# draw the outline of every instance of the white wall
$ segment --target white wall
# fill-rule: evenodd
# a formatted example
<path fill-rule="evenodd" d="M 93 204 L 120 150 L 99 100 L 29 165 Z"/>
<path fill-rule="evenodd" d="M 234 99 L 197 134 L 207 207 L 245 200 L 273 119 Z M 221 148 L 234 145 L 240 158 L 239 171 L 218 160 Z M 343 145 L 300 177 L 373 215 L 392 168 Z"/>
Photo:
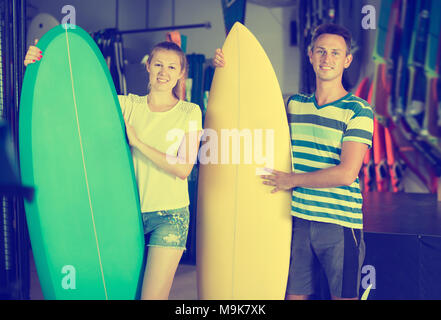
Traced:
<path fill-rule="evenodd" d="M 282 91 L 285 95 L 297 93 L 299 86 L 299 66 L 299 48 L 290 45 L 290 21 L 296 19 L 296 12 L 294 7 L 268 8 L 247 3 L 247 12 L 245 24 L 260 42 L 267 54 L 272 64 L 277 76 Z"/>
<path fill-rule="evenodd" d="M 213 58 L 215 48 L 221 47 L 225 39 L 225 30 L 222 9 L 220 0 L 175 0 L 174 15 L 173 10 L 173 0 L 149 0 L 149 20 L 148 24 L 150 28 L 173 25 L 173 16 L 175 25 L 182 25 L 200 23 L 208 21 L 211 23 L 211 29 L 184 29 L 180 32 L 188 37 L 187 53 L 198 53 L 203 54 L 208 58 Z M 294 7 L 287 7 L 270 9 L 247 2 L 245 25 L 257 38 L 266 52 L 273 65 L 283 93 L 293 93 L 298 91 L 298 77 L 297 71 L 298 48 L 289 46 L 289 31 L 290 20 L 294 15 Z M 159 32 L 151 37 L 153 43 L 165 40 L 165 32 Z"/>
<path fill-rule="evenodd" d="M 147 15 L 147 0 L 87 0 L 28 0 L 28 22 L 39 13 L 48 13 L 55 17 L 60 23 L 65 14 L 62 13 L 62 8 L 67 4 L 71 5 L 75 8 L 76 18 L 76 24 L 88 32 L 94 32 L 108 28 L 117 28 L 121 30 L 146 28 Z M 137 34 L 124 37 L 124 44 L 127 49 L 128 60 L 140 60 L 148 45 L 148 42 L 145 34 Z M 117 3 L 119 8 L 118 15 L 116 11 Z"/>
<path fill-rule="evenodd" d="M 220 0 L 91 0 L 71 0 L 67 2 L 76 8 L 76 23 L 88 32 L 92 32 L 107 28 L 117 28 L 121 30 L 149 28 L 210 22 L 212 27 L 208 29 L 185 29 L 180 32 L 187 36 L 187 53 L 198 53 L 203 54 L 208 58 L 213 58 L 215 48 L 221 47 L 225 39 L 225 30 L 222 9 Z M 290 20 L 295 18 L 295 7 L 275 8 L 271 9 L 253 4 L 248 2 L 246 9 L 246 15 L 245 24 L 260 42 L 273 65 L 283 93 L 288 95 L 298 91 L 298 48 L 289 45 Z M 124 35 L 125 57 L 131 65 L 138 63 L 147 52 L 148 53 L 154 44 L 165 40 L 166 31 Z M 67 4 L 66 0 L 28 0 L 29 19 L 41 12 L 52 14 L 60 22 L 63 16 L 61 12 L 62 7 Z M 117 2 L 119 7 L 118 16 L 116 12 Z"/>
<path fill-rule="evenodd" d="M 63 18 L 62 7 L 68 4 L 75 7 L 76 15 L 76 24 L 89 32 L 96 31 L 103 28 L 108 28 L 115 27 L 116 17 L 115 11 L 116 5 L 116 0 L 96 0 L 90 1 L 72 0 L 68 1 L 58 0 L 28 0 L 28 18 L 31 18 L 38 13 L 48 13 L 54 16 L 59 22 Z"/>

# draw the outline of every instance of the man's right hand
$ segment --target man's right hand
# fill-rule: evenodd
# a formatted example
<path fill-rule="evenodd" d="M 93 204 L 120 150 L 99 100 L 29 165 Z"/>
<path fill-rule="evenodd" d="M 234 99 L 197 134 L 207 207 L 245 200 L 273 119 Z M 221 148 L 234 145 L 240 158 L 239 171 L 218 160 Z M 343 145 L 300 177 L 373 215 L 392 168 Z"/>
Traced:
<path fill-rule="evenodd" d="M 38 40 L 39 39 L 35 39 L 34 44 L 34 46 L 30 46 L 27 52 L 25 57 L 24 64 L 26 66 L 37 61 L 39 61 L 42 57 L 42 51 L 37 47 L 36 47 Z"/>

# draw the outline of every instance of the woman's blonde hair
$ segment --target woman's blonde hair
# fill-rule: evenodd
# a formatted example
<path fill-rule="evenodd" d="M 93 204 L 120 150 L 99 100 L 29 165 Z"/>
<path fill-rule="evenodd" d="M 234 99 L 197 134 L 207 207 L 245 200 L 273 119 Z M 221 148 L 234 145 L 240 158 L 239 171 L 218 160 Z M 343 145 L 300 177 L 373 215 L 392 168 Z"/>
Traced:
<path fill-rule="evenodd" d="M 181 64 L 181 71 L 183 75 L 178 81 L 174 88 L 172 90 L 173 95 L 178 99 L 184 99 L 185 95 L 185 82 L 187 77 L 188 71 L 188 64 L 185 53 L 182 50 L 177 44 L 168 41 L 164 41 L 155 45 L 152 50 L 147 60 L 147 65 L 150 65 L 151 61 L 156 53 L 161 50 L 174 51 L 179 56 Z M 149 87 L 150 89 L 150 84 Z"/>

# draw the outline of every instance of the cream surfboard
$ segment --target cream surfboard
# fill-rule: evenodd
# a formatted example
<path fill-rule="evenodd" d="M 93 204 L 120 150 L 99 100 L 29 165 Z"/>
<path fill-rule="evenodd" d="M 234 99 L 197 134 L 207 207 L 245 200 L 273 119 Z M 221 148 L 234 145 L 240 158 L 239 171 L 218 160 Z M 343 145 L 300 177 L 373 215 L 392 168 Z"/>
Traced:
<path fill-rule="evenodd" d="M 270 193 L 273 188 L 262 184 L 261 169 L 267 167 L 286 172 L 291 171 L 291 148 L 288 123 L 282 95 L 274 70 L 262 47 L 249 30 L 240 23 L 236 23 L 224 43 L 223 50 L 227 66 L 215 70 L 205 120 L 203 143 L 200 150 L 200 168 L 198 186 L 197 241 L 197 268 L 198 294 L 200 299 L 284 299 L 289 266 L 291 233 L 291 195 L 289 191 Z"/>

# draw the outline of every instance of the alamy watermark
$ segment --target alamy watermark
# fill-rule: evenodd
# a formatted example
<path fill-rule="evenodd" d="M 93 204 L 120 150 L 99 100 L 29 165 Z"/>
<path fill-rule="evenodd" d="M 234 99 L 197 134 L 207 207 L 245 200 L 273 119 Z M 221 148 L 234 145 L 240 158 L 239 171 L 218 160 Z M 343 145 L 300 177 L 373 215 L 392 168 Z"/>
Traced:
<path fill-rule="evenodd" d="M 371 289 L 373 290 L 376 289 L 376 270 L 374 266 L 370 265 L 364 265 L 361 270 L 362 275 L 361 280 L 361 287 L 365 290 L 370 286 L 368 285 L 372 285 Z"/>
<path fill-rule="evenodd" d="M 240 130 L 236 128 L 215 130 L 206 127 L 201 138 L 201 145 L 197 157 L 200 164 L 255 164 L 269 168 L 273 168 L 275 159 L 275 129 L 250 129 L 244 128 Z M 166 136 L 166 140 L 172 143 L 166 152 L 167 155 L 175 154 L 182 142 L 182 138 L 185 134 L 185 130 L 176 128 L 169 131 Z M 197 145 L 199 138 L 196 121 L 189 121 L 189 139 L 188 143 L 189 149 L 194 151 Z M 190 151 L 184 149 L 180 150 L 179 157 L 168 156 L 167 161 L 172 164 L 178 163 L 183 164 L 187 161 L 186 153 Z"/>
<path fill-rule="evenodd" d="M 61 10 L 61 14 L 67 14 L 62 18 L 61 23 L 65 29 L 75 29 L 76 27 L 76 10 L 74 6 L 70 5 L 64 5 Z"/>
<path fill-rule="evenodd" d="M 376 10 L 375 6 L 371 5 L 364 5 L 361 11 L 365 16 L 362 18 L 361 23 L 362 28 L 366 30 L 372 29 L 375 30 L 376 28 Z M 61 13 L 66 15 L 61 19 L 61 24 L 66 28 L 75 29 L 76 25 L 76 8 L 72 5 L 64 5 L 61 10 Z"/>
<path fill-rule="evenodd" d="M 64 265 L 61 270 L 62 275 L 61 283 L 61 287 L 66 290 L 76 290 L 76 270 L 74 266 L 70 265 Z M 362 278 L 361 276 L 361 281 L 360 285 L 365 291 L 370 285 L 372 290 L 376 290 L 376 268 L 372 265 L 364 265 L 361 270 Z"/>
<path fill-rule="evenodd" d="M 376 8 L 372 5 L 364 5 L 361 12 L 366 15 L 361 19 L 361 24 L 362 28 L 366 30 L 371 29 L 375 30 L 376 28 Z"/>
<path fill-rule="evenodd" d="M 66 265 L 62 267 L 61 272 L 64 276 L 62 278 L 61 285 L 63 289 L 68 290 L 75 290 L 76 288 L 76 270 L 74 266 L 70 265 Z"/>

